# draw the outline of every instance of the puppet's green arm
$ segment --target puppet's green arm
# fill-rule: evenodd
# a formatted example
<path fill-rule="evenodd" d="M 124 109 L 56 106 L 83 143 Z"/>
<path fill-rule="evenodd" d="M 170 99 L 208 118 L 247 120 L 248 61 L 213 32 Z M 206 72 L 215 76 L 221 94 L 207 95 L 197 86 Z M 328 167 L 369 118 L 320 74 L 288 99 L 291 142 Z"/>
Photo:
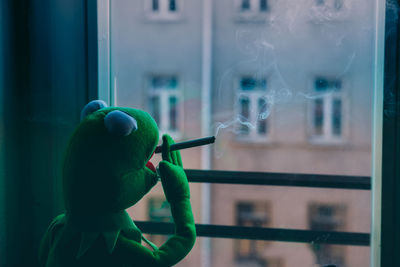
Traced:
<path fill-rule="evenodd" d="M 189 253 L 193 246 L 196 238 L 195 226 L 191 210 L 189 199 L 188 199 L 177 202 L 173 203 L 174 202 L 170 202 L 172 214 L 174 218 L 175 228 L 175 234 L 169 238 L 167 242 L 161 246 L 158 250 L 154 252 L 161 266 L 171 266 L 175 264 L 185 257 Z"/>
<path fill-rule="evenodd" d="M 117 243 L 115 253 L 116 258 L 121 258 L 126 260 L 132 264 L 132 266 L 151 267 L 165 267 L 173 266 L 185 257 L 190 251 L 194 244 L 196 237 L 194 222 L 190 206 L 189 199 L 178 202 L 171 202 L 171 209 L 175 224 L 175 234 L 171 237 L 158 250 L 152 251 L 144 246 L 121 235 L 120 236 Z"/>
<path fill-rule="evenodd" d="M 161 246 L 158 250 L 152 251 L 136 242 L 126 238 L 122 235 L 120 236 L 116 246 L 116 253 L 121 253 L 122 258 L 132 260 L 129 260 L 133 266 L 154 267 L 162 267 L 173 266 L 185 257 L 191 249 L 194 243 L 196 237 L 194 223 L 185 222 L 183 217 L 179 222 L 175 221 L 176 227 L 176 231 L 174 235 L 168 239 L 166 243 Z M 177 205 L 183 205 L 187 207 L 185 203 L 180 203 Z M 120 256 L 115 255 L 117 259 Z"/>
<path fill-rule="evenodd" d="M 175 234 L 166 241 L 159 249 L 152 251 L 136 242 L 130 240 L 121 235 L 118 241 L 116 253 L 122 253 L 122 258 L 129 259 L 134 266 L 143 266 L 147 267 L 160 266 L 160 267 L 173 266 L 185 257 L 193 247 L 196 237 L 195 225 L 190 203 L 190 194 L 188 182 L 184 171 L 182 167 L 182 162 L 180 156 L 179 151 L 174 151 L 170 152 L 169 148 L 173 141 L 169 136 L 163 136 L 163 160 L 159 165 L 159 169 L 162 183 L 165 195 L 171 206 L 171 211 L 175 225 Z"/>
<path fill-rule="evenodd" d="M 196 237 L 195 225 L 191 209 L 189 188 L 186 176 L 182 168 L 166 161 L 162 161 L 159 166 L 163 186 L 165 194 L 171 206 L 171 211 L 175 225 L 175 234 L 166 241 L 159 249 L 152 251 L 136 242 L 128 239 L 121 235 L 117 243 L 116 253 L 122 253 L 121 258 L 128 259 L 134 266 L 155 267 L 162 267 L 173 266 L 185 257 L 190 251 L 194 244 Z M 120 256 L 114 255 L 118 258 Z"/>
<path fill-rule="evenodd" d="M 174 143 L 171 137 L 164 135 L 163 137 L 162 156 L 163 160 L 159 165 L 159 169 L 162 183 L 165 195 L 171 206 L 171 211 L 175 225 L 175 234 L 164 244 L 157 250 L 153 252 L 160 266 L 171 266 L 175 264 L 185 257 L 189 253 L 193 246 L 196 238 L 196 234 L 195 225 L 190 202 L 190 191 L 186 175 L 182 167 L 182 162 L 179 151 L 170 151 L 170 145 Z"/>

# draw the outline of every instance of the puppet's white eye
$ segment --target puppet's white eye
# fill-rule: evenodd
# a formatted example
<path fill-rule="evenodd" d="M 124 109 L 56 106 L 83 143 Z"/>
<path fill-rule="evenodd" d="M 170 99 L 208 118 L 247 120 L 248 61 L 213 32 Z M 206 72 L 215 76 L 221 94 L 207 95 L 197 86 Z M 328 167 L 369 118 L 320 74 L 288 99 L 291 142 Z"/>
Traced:
<path fill-rule="evenodd" d="M 123 112 L 118 110 L 113 110 L 115 111 L 110 112 L 105 116 L 104 121 L 105 126 L 109 132 L 115 135 L 120 136 L 126 136 L 130 134 L 132 132 L 137 130 L 138 128 L 137 122 L 134 118 L 127 114 Z"/>
<path fill-rule="evenodd" d="M 85 105 L 86 106 L 82 109 L 80 117 L 81 122 L 85 117 L 94 112 L 102 108 L 107 107 L 107 105 L 104 101 L 100 100 L 94 100 Z"/>

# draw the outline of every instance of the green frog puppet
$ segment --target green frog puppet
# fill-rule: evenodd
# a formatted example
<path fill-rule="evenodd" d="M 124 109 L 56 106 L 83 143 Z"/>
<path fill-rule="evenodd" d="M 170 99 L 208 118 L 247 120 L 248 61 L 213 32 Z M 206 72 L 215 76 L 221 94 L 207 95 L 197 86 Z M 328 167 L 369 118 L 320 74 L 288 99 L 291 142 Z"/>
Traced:
<path fill-rule="evenodd" d="M 148 267 L 159 266 L 173 266 L 187 255 L 193 246 L 196 238 L 195 226 L 190 203 L 190 193 L 187 179 L 183 169 L 179 151 L 169 151 L 173 140 L 167 135 L 162 136 L 162 159 L 157 170 L 150 161 L 159 139 L 158 127 L 152 117 L 146 112 L 132 108 L 108 107 L 103 101 L 95 100 L 86 105 L 82 111 L 80 123 L 70 139 L 65 156 L 63 168 L 63 190 L 65 206 L 65 213 L 58 216 L 52 221 L 43 238 L 40 249 L 39 258 L 41 266 L 51 267 L 56 266 L 144 266 Z M 170 204 L 176 232 L 159 248 L 144 238 L 125 210 L 139 201 L 157 182 L 160 176 L 166 198 Z M 147 243 L 152 249 L 142 245 L 142 241 Z"/>

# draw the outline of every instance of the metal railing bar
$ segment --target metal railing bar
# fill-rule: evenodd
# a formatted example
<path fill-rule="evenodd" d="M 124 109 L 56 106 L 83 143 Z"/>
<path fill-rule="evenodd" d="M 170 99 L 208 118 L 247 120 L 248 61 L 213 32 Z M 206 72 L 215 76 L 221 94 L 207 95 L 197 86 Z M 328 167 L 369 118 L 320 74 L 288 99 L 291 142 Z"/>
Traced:
<path fill-rule="evenodd" d="M 276 173 L 250 172 L 229 171 L 211 170 L 201 170 L 187 169 L 186 172 L 189 182 L 202 183 L 238 184 L 247 185 L 258 185 L 281 186 L 330 188 L 340 189 L 363 190 L 371 190 L 371 178 L 367 176 L 356 176 L 334 175 L 308 174 Z"/>
<path fill-rule="evenodd" d="M 292 229 L 270 228 L 251 227 L 216 225 L 212 225 L 196 224 L 197 237 L 225 238 L 236 239 L 263 240 L 268 241 L 292 242 L 303 243 L 328 244 L 342 245 L 363 246 L 369 246 L 370 242 L 370 233 L 323 231 L 304 230 Z M 174 233 L 174 223 L 138 221 L 134 223 L 140 228 L 143 233 L 163 235 L 169 235 Z"/>

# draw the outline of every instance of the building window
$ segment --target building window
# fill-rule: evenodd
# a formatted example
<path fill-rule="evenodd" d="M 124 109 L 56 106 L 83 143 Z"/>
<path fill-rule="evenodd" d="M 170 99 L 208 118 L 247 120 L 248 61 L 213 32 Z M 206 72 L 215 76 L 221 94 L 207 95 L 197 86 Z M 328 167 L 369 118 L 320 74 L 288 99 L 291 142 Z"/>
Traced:
<path fill-rule="evenodd" d="M 341 205 L 321 204 L 311 204 L 309 206 L 308 217 L 310 230 L 321 231 L 339 231 L 344 229 L 345 223 L 345 214 L 346 210 L 345 206 Z M 340 266 L 345 266 L 345 254 L 344 247 L 340 246 L 320 244 L 312 244 L 312 249 L 316 257 L 316 263 L 322 265 L 327 263 L 331 263 Z"/>
<path fill-rule="evenodd" d="M 180 94 L 178 78 L 175 76 L 154 76 L 150 78 L 150 91 L 149 102 L 150 112 L 157 124 L 161 133 L 167 133 L 176 138 L 178 137 L 181 131 L 180 127 L 181 113 L 179 108 Z"/>
<path fill-rule="evenodd" d="M 262 202 L 256 202 L 246 201 L 236 203 L 236 223 L 238 226 L 259 227 L 264 227 L 268 225 L 270 219 L 269 217 L 271 213 L 270 210 L 270 204 Z M 237 266 L 268 266 L 268 259 L 262 256 L 264 248 L 268 242 L 264 241 L 256 240 L 235 240 L 235 254 L 235 262 Z"/>
<path fill-rule="evenodd" d="M 239 120 L 238 138 L 242 139 L 256 141 L 266 141 L 266 138 L 270 131 L 270 119 L 268 118 L 270 114 L 271 108 L 268 103 L 266 95 L 267 91 L 267 83 L 265 78 L 258 79 L 251 76 L 243 76 L 239 81 L 237 116 Z"/>
<path fill-rule="evenodd" d="M 255 13 L 260 12 L 267 12 L 268 10 L 268 0 L 240 0 L 239 7 L 239 11 L 242 12 L 251 12 Z"/>
<path fill-rule="evenodd" d="M 154 12 L 158 12 L 159 10 L 159 0 L 152 0 L 152 11 Z"/>
<path fill-rule="evenodd" d="M 153 19 L 163 19 L 161 20 L 168 19 L 178 19 L 182 8 L 182 5 L 181 0 L 144 0 L 146 1 L 146 3 L 145 7 L 147 12 L 148 18 Z"/>
<path fill-rule="evenodd" d="M 314 95 L 312 100 L 311 115 L 312 141 L 333 142 L 343 140 L 344 132 L 345 115 L 344 112 L 344 99 L 341 80 L 335 79 L 329 79 L 322 77 L 317 77 L 314 82 Z"/>

